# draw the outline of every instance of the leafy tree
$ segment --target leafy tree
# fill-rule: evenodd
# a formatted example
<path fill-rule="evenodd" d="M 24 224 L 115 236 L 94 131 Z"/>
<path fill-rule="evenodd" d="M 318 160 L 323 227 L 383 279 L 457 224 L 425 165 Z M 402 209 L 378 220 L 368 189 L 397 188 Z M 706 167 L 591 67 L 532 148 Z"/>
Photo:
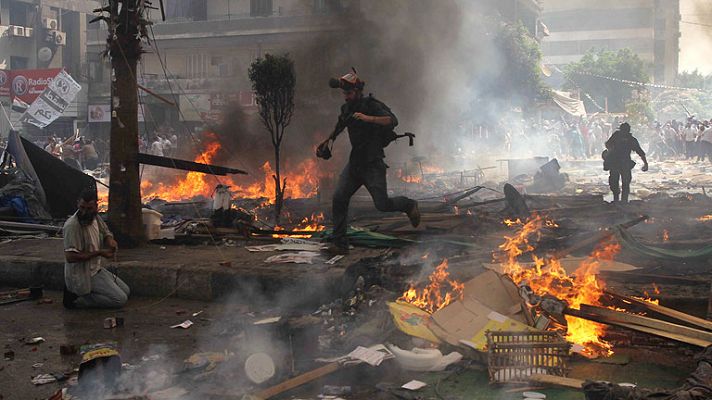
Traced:
<path fill-rule="evenodd" d="M 676 84 L 679 86 L 689 88 L 694 88 L 701 89 L 712 88 L 712 75 L 704 75 L 696 69 L 692 72 L 684 71 L 677 74 Z"/>
<path fill-rule="evenodd" d="M 525 106 L 535 101 L 548 97 L 548 89 L 541 80 L 541 66 L 542 54 L 538 42 L 531 37 L 527 29 L 520 23 L 516 25 L 500 25 L 495 37 L 494 45 L 503 53 L 503 60 L 502 67 L 498 76 L 492 83 L 490 94 L 497 93 L 498 97 L 513 98 L 517 106 Z"/>
<path fill-rule="evenodd" d="M 472 81 L 467 83 L 470 87 L 477 88 L 477 95 L 470 105 L 472 115 L 478 123 L 491 123 L 500 117 L 503 110 L 517 107 L 525 110 L 533 104 L 549 97 L 549 89 L 543 82 L 541 76 L 541 64 L 542 56 L 538 41 L 530 36 L 526 28 L 521 24 L 512 25 L 503 23 L 497 19 L 488 20 L 483 17 L 482 26 L 486 32 L 483 36 L 482 42 L 492 42 L 488 57 L 492 58 L 480 63 L 483 68 L 477 70 L 471 77 Z"/>
<path fill-rule="evenodd" d="M 567 79 L 566 89 L 571 90 L 580 89 L 594 98 L 602 106 L 607 98 L 608 108 L 610 112 L 624 112 L 626 103 L 630 101 L 635 91 L 643 91 L 646 87 L 640 84 L 650 83 L 650 78 L 647 72 L 648 66 L 640 57 L 628 48 L 615 51 L 593 49 L 587 52 L 579 62 L 572 63 L 566 66 L 564 71 Z M 594 107 L 591 101 L 584 97 L 584 101 L 587 107 Z M 642 83 L 636 84 L 622 82 L 615 79 Z M 615 78 L 610 79 L 601 77 Z"/>
<path fill-rule="evenodd" d="M 258 58 L 249 66 L 248 75 L 255 93 L 261 119 L 268 132 L 270 133 L 275 155 L 275 173 L 273 177 L 275 184 L 275 213 L 274 217 L 275 223 L 279 222 L 285 191 L 287 184 L 286 178 L 281 181 L 280 168 L 280 147 L 286 128 L 291 121 L 294 107 L 294 97 L 296 82 L 296 76 L 293 62 L 288 55 L 274 56 L 267 53 L 264 58 Z"/>

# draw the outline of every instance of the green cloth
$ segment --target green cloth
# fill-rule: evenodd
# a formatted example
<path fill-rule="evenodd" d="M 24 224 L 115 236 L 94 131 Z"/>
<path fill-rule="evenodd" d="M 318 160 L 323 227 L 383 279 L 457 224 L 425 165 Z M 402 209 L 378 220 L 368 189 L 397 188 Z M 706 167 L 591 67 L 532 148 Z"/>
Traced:
<path fill-rule="evenodd" d="M 347 231 L 346 237 L 350 245 L 377 248 L 381 248 L 394 247 L 399 248 L 410 244 L 417 243 L 416 241 L 405 239 L 395 237 L 367 230 L 350 227 Z M 323 238 L 329 238 L 332 234 L 332 230 L 322 232 L 321 237 Z"/>
<path fill-rule="evenodd" d="M 620 226 L 615 226 L 614 231 L 619 243 L 627 249 L 632 251 L 638 254 L 650 257 L 671 260 L 687 260 L 699 258 L 704 258 L 712 256 L 712 244 L 696 249 L 669 249 L 651 246 L 641 243 L 630 234 L 627 230 Z"/>
<path fill-rule="evenodd" d="M 387 235 L 361 228 L 350 227 L 347 231 L 346 237 L 350 245 L 357 246 L 375 248 L 399 248 L 418 243 L 423 244 L 430 244 L 441 243 L 466 248 L 476 248 L 472 243 L 449 240 L 438 239 L 423 241 L 418 241 L 409 239 L 405 239 Z M 330 238 L 332 234 L 332 230 L 322 231 L 320 237 L 323 239 Z"/>

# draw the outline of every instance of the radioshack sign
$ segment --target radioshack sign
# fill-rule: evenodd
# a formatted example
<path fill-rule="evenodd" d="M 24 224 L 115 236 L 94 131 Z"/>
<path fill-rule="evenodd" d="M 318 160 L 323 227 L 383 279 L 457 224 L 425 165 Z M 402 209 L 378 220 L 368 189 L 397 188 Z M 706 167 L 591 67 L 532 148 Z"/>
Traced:
<path fill-rule="evenodd" d="M 18 98 L 28 104 L 32 104 L 62 70 L 61 68 L 56 68 L 52 69 L 18 70 L 5 71 L 5 78 L 9 87 L 10 95 L 11 99 Z M 0 95 L 2 95 L 2 89 L 0 89 Z M 0 80 L 3 78 L 0 75 Z"/>

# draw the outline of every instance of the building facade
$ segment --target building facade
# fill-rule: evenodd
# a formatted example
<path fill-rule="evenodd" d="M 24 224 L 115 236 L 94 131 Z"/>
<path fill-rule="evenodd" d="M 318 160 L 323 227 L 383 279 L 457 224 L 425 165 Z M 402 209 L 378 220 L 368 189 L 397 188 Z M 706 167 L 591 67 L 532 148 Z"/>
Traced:
<path fill-rule="evenodd" d="M 578 61 L 590 49 L 601 49 L 614 50 L 629 48 L 639 55 L 641 59 L 649 63 L 651 79 L 658 83 L 674 83 L 678 70 L 679 58 L 680 12 L 679 0 L 543 0 L 543 21 L 548 28 L 549 34 L 542 42 L 542 48 L 545 64 L 561 66 Z"/>
<path fill-rule="evenodd" d="M 161 21 L 160 12 L 153 11 L 150 16 L 154 24 L 147 34 L 154 45 L 145 46 L 146 53 L 141 58 L 137 80 L 141 86 L 177 104 L 171 105 L 140 90 L 140 99 L 143 109 L 139 114 L 142 135 L 149 136 L 161 125 L 174 125 L 178 120 L 194 128 L 219 123 L 221 110 L 228 103 L 236 103 L 250 111 L 256 111 L 247 69 L 255 59 L 269 53 L 274 54 L 289 53 L 292 58 L 303 60 L 297 63 L 301 98 L 310 102 L 308 82 L 318 82 L 321 94 L 332 63 L 341 61 L 332 51 L 343 29 L 339 21 L 344 14 L 358 12 L 359 0 L 177 0 L 165 3 L 166 21 Z M 88 59 L 90 86 L 88 103 L 90 110 L 108 110 L 110 102 L 108 61 L 99 55 L 105 49 L 106 27 L 103 23 L 91 25 L 88 35 Z M 110 127 L 109 117 L 102 111 L 103 119 L 90 119 L 90 129 L 98 134 L 106 135 Z M 313 62 L 303 62 L 305 57 L 310 58 Z"/>
<path fill-rule="evenodd" d="M 7 92 L 0 99 L 8 113 L 13 125 L 31 136 L 45 136 L 49 134 L 67 136 L 86 123 L 86 100 L 87 96 L 86 63 L 86 28 L 87 14 L 100 5 L 99 1 L 45 0 L 5 0 L 0 3 L 0 70 L 4 70 L 3 76 L 8 77 L 15 73 L 31 76 L 43 76 L 44 72 L 65 69 L 83 87 L 76 99 L 65 111 L 62 117 L 43 130 L 30 125 L 17 123 L 22 113 L 11 111 L 11 99 Z M 10 126 L 4 114 L 0 114 L 0 135 L 7 135 Z"/>

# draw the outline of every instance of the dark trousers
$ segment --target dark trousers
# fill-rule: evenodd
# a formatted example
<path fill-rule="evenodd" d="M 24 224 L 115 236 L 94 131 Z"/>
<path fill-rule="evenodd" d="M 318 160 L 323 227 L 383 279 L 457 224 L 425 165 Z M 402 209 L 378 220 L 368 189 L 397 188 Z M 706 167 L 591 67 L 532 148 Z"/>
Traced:
<path fill-rule="evenodd" d="M 618 196 L 621 195 L 622 202 L 627 202 L 629 197 L 630 189 L 630 184 L 632 180 L 632 169 L 611 169 L 609 179 L 609 186 L 611 190 L 614 195 L 614 199 L 618 201 Z M 622 181 L 622 192 L 619 184 L 619 180 Z"/>
<path fill-rule="evenodd" d="M 338 245 L 347 245 L 345 238 L 348 224 L 348 208 L 351 196 L 363 185 L 367 187 L 376 207 L 379 211 L 388 212 L 396 211 L 407 212 L 413 207 L 415 201 L 402 196 L 389 198 L 387 194 L 386 167 L 382 160 L 377 160 L 367 165 L 351 167 L 351 163 L 347 164 L 340 176 L 334 193 L 332 207 L 332 221 L 334 226 L 333 235 L 333 242 Z"/>

